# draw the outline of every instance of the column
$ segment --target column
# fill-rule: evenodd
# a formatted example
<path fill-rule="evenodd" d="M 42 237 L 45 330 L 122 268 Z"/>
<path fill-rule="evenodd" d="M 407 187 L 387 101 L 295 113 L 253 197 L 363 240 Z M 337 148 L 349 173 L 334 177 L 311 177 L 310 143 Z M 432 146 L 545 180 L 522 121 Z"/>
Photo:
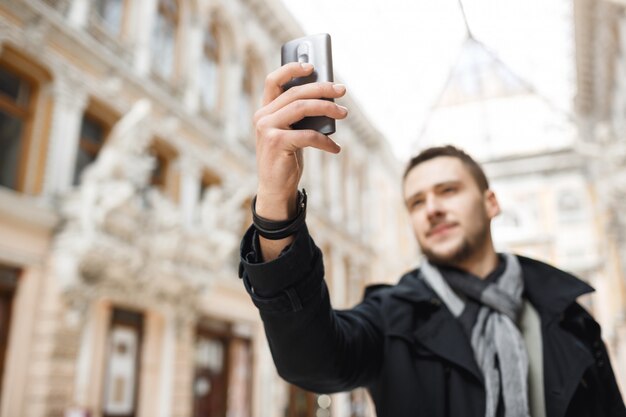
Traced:
<path fill-rule="evenodd" d="M 376 212 L 376 203 L 373 198 L 373 184 L 374 176 L 372 172 L 373 167 L 369 165 L 368 169 L 363 171 L 361 191 L 361 195 L 359 196 L 360 214 L 361 219 L 360 222 L 362 226 L 360 233 L 364 241 L 369 241 L 372 236 L 373 227 L 372 222 L 378 221 L 375 214 Z"/>
<path fill-rule="evenodd" d="M 199 84 L 203 81 L 199 79 L 199 68 L 203 52 L 204 28 L 207 22 L 202 17 L 196 14 L 192 14 L 189 19 L 189 26 L 186 30 L 185 39 L 186 37 L 184 64 L 184 68 L 185 74 L 183 75 L 185 84 L 183 96 L 183 100 L 186 110 L 193 114 L 197 113 L 199 109 Z"/>
<path fill-rule="evenodd" d="M 358 184 L 360 172 L 352 161 L 348 161 L 347 165 L 345 186 L 346 194 L 346 221 L 348 226 L 348 230 L 352 233 L 357 233 L 358 229 L 359 212 L 358 195 Z"/>
<path fill-rule="evenodd" d="M 138 0 L 131 2 L 130 16 L 130 20 L 135 23 L 133 33 L 129 34 L 130 40 L 135 45 L 134 56 L 134 68 L 138 75 L 143 76 L 149 75 L 150 67 L 152 31 L 157 13 L 157 0 Z"/>
<path fill-rule="evenodd" d="M 230 141 L 238 140 L 240 132 L 243 130 L 241 124 L 245 122 L 241 120 L 238 107 L 240 95 L 242 94 L 241 87 L 244 68 L 241 62 L 238 62 L 226 54 L 225 59 L 227 61 L 220 64 L 226 66 L 226 70 L 220 73 L 221 78 L 217 84 L 223 86 L 223 90 L 220 97 L 223 105 L 221 115 L 224 120 L 224 131 L 226 139 Z"/>
<path fill-rule="evenodd" d="M 304 174 L 302 179 L 301 186 L 306 188 L 308 195 L 308 206 L 317 208 L 321 207 L 323 198 L 322 195 L 324 191 L 322 186 L 323 170 L 321 163 L 322 152 L 316 149 L 308 148 L 304 150 Z"/>
<path fill-rule="evenodd" d="M 88 0 L 72 0 L 68 12 L 67 20 L 69 25 L 75 28 L 81 28 L 86 26 L 88 22 L 89 18 L 90 6 L 91 2 Z"/>
<path fill-rule="evenodd" d="M 343 253 L 336 248 L 331 252 L 332 266 L 332 288 L 331 292 L 332 303 L 334 308 L 343 308 L 346 304 L 346 300 L 347 272 Z"/>
<path fill-rule="evenodd" d="M 198 161 L 187 155 L 180 156 L 181 175 L 180 186 L 180 199 L 182 222 L 185 228 L 189 229 L 193 228 L 196 221 L 199 205 L 201 186 L 201 167 Z"/>
<path fill-rule="evenodd" d="M 328 188 L 327 193 L 329 200 L 330 214 L 331 220 L 338 223 L 341 222 L 343 203 L 342 189 L 343 180 L 341 170 L 341 161 L 335 155 L 329 155 L 327 162 L 326 183 Z"/>
<path fill-rule="evenodd" d="M 81 337 L 76 368 L 74 391 L 74 405 L 80 408 L 86 407 L 89 402 L 89 392 L 88 388 L 93 377 L 92 370 L 95 336 L 95 322 L 96 318 L 93 307 L 88 305 L 82 329 Z"/>
<path fill-rule="evenodd" d="M 44 184 L 44 194 L 49 196 L 65 191 L 71 187 L 78 147 L 82 119 L 87 102 L 87 96 L 77 81 L 62 77 L 57 77 L 52 85 L 52 92 L 54 103 L 54 107 L 50 132 Z"/>
<path fill-rule="evenodd" d="M 159 392 L 159 417 L 172 417 L 172 402 L 174 389 L 175 363 L 174 361 L 176 352 L 176 331 L 175 327 L 176 321 L 171 314 L 167 314 L 164 318 L 164 327 L 162 343 L 161 364 L 161 371 Z"/>

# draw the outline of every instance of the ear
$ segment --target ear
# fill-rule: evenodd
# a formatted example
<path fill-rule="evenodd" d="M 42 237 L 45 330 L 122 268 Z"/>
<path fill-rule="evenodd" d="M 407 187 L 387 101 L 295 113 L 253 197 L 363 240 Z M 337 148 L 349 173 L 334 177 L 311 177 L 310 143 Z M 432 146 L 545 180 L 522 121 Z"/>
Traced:
<path fill-rule="evenodd" d="M 499 203 L 495 194 L 492 190 L 486 190 L 484 195 L 485 199 L 485 207 L 489 218 L 492 219 L 501 213 L 501 209 Z"/>

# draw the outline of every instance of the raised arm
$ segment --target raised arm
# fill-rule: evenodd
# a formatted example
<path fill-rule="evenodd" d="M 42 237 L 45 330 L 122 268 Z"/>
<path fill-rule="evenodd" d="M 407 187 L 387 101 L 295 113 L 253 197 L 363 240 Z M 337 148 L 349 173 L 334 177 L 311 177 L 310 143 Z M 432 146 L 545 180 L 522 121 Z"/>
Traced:
<path fill-rule="evenodd" d="M 377 371 L 383 345 L 376 301 L 372 299 L 351 310 L 339 312 L 332 309 L 324 278 L 322 254 L 304 226 L 293 235 L 280 240 L 269 240 L 261 237 L 252 226 L 244 237 L 242 245 L 240 274 L 255 305 L 259 308 L 272 354 L 279 374 L 289 381 L 316 392 L 331 392 L 345 390 L 364 385 L 372 380 Z M 268 220 L 281 221 L 295 218 L 297 190 L 303 171 L 302 148 L 309 147 L 336 154 L 341 149 L 331 138 L 312 130 L 291 130 L 290 125 L 308 116 L 325 116 L 341 120 L 348 114 L 345 108 L 323 98 L 336 98 L 345 95 L 345 86 L 331 83 L 306 84 L 283 91 L 282 86 L 293 78 L 309 75 L 313 70 L 312 65 L 294 63 L 286 65 L 271 73 L 266 79 L 263 106 L 255 115 L 257 161 L 259 185 L 255 208 L 257 215 Z"/>
<path fill-rule="evenodd" d="M 331 83 L 314 83 L 297 86 L 285 91 L 282 86 L 293 78 L 306 76 L 314 72 L 311 64 L 290 63 L 283 66 L 268 75 L 266 79 L 263 97 L 263 106 L 255 113 L 254 122 L 256 133 L 256 147 L 258 178 L 256 209 L 258 215 L 269 220 L 280 221 L 290 219 L 295 215 L 297 190 L 303 171 L 302 148 L 311 147 L 337 154 L 341 147 L 330 138 L 313 130 L 291 130 L 290 125 L 308 116 L 326 116 L 340 120 L 347 116 L 347 109 L 323 98 L 339 98 L 347 92 L 343 85 Z M 260 243 L 263 260 L 268 261 L 275 259 L 285 247 L 293 241 L 293 237 L 273 241 L 260 237 Z"/>

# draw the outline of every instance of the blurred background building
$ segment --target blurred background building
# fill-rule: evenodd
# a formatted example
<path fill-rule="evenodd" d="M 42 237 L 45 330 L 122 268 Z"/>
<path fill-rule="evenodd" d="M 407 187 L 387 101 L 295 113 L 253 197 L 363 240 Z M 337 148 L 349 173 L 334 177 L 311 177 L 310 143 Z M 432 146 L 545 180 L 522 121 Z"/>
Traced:
<path fill-rule="evenodd" d="M 626 145 L 624 128 L 626 99 L 624 92 L 625 67 L 619 51 L 626 46 L 624 7 L 610 1 L 573 1 L 577 82 L 576 111 L 570 114 L 554 105 L 514 72 L 483 43 L 475 38 L 466 20 L 467 37 L 442 93 L 433 106 L 415 146 L 417 151 L 428 146 L 453 143 L 465 149 L 482 163 L 502 206 L 502 213 L 494 222 L 494 237 L 498 250 L 510 251 L 543 260 L 575 274 L 592 285 L 597 291 L 580 299 L 600 323 L 621 387 L 626 385 L 626 275 L 624 232 L 626 225 Z"/>
<path fill-rule="evenodd" d="M 361 392 L 321 398 L 284 384 L 276 375 L 258 315 L 238 278 L 238 244 L 250 221 L 249 206 L 256 189 L 254 143 L 251 120 L 267 72 L 279 65 L 280 44 L 303 34 L 279 2 L 255 0 L 187 1 L 165 0 L 0 0 L 0 375 L 0 415 L 4 417 L 69 416 L 241 416 L 303 416 L 318 412 L 357 416 L 367 400 Z M 399 182 L 400 168 L 383 137 L 375 130 L 348 97 L 341 102 L 352 110 L 350 120 L 341 123 L 337 139 L 349 151 L 332 158 L 315 151 L 308 155 L 304 183 L 310 195 L 309 222 L 324 253 L 334 303 L 341 308 L 357 301 L 371 276 L 398 276 L 414 251 L 409 232 L 403 224 Z"/>
<path fill-rule="evenodd" d="M 374 415 L 364 391 L 319 397 L 282 382 L 276 373 L 258 316 L 238 277 L 238 241 L 250 223 L 249 205 L 256 188 L 252 114 L 258 105 L 265 75 L 279 65 L 280 44 L 304 33 L 278 0 L 0 0 L 0 417 L 79 416 L 193 417 L 208 416 L 362 417 Z M 602 0 L 573 0 L 578 88 L 575 115 L 562 114 L 470 34 L 415 148 L 452 141 L 483 160 L 505 210 L 494 226 L 498 247 L 545 259 L 588 280 L 599 291 L 583 300 L 601 322 L 619 379 L 626 378 L 625 274 L 626 236 L 626 143 L 624 138 L 626 87 L 622 48 L 626 47 L 624 4 Z M 345 149 L 339 156 L 307 151 L 303 184 L 310 196 L 308 224 L 324 255 L 328 284 L 335 307 L 355 305 L 369 281 L 395 280 L 418 260 L 400 196 L 401 164 L 383 138 L 349 97 L 338 101 L 350 108 L 350 118 L 340 123 L 336 139 Z"/>

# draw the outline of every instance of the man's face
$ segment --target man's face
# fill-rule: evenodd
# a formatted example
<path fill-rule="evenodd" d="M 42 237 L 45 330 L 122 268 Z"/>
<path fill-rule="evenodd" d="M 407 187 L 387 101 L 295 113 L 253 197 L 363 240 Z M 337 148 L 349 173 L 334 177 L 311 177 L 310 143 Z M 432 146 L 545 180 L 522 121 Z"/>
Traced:
<path fill-rule="evenodd" d="M 499 206 L 492 191 L 482 191 L 466 166 L 457 158 L 444 156 L 425 161 L 412 169 L 404 180 L 404 198 L 418 243 L 422 251 L 430 262 L 445 265 L 457 265 L 488 249 L 491 244 L 490 233 L 490 220 L 499 213 Z"/>

